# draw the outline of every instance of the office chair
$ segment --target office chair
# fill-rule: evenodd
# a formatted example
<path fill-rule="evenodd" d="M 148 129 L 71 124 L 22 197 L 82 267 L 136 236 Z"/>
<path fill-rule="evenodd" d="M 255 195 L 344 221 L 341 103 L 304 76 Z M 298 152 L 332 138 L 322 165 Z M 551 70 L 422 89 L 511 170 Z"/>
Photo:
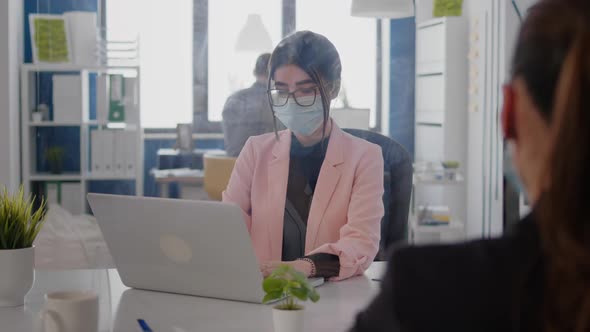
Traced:
<path fill-rule="evenodd" d="M 380 146 L 381 147 L 384 161 L 384 193 L 383 197 L 384 209 L 384 216 L 381 222 L 381 239 L 379 252 L 375 260 L 386 260 L 387 250 L 393 244 L 402 242 L 407 240 L 408 236 L 408 220 L 411 196 L 413 176 L 413 165 L 409 154 L 400 144 L 390 138 L 377 133 L 358 129 L 343 129 L 345 132 Z"/>
<path fill-rule="evenodd" d="M 226 188 L 230 179 L 236 160 L 236 158 L 224 156 L 204 154 L 204 188 L 211 200 L 222 201 L 222 193 Z"/>

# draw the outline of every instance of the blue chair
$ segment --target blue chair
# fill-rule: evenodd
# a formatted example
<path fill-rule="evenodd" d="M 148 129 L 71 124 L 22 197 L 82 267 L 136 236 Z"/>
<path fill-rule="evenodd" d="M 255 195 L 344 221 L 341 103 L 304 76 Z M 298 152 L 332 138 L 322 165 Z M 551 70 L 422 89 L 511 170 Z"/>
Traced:
<path fill-rule="evenodd" d="M 356 129 L 343 129 L 345 132 L 380 146 L 381 147 L 384 161 L 384 191 L 383 200 L 385 211 L 381 224 L 381 235 L 380 250 L 375 260 L 386 260 L 387 249 L 393 244 L 406 241 L 408 236 L 408 218 L 411 198 L 413 169 L 412 162 L 409 154 L 401 145 L 390 138 L 374 132 Z"/>

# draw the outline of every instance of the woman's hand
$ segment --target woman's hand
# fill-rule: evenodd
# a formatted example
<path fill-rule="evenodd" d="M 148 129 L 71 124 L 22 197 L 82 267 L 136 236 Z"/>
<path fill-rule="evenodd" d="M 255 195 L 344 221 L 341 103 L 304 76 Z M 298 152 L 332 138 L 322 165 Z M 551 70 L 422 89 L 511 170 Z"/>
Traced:
<path fill-rule="evenodd" d="M 260 267 L 264 277 L 269 276 L 275 269 L 281 265 L 290 265 L 298 271 L 302 273 L 308 278 L 311 274 L 312 270 L 312 266 L 309 262 L 302 260 L 294 260 L 296 261 L 284 262 L 278 261 L 268 262 L 262 263 Z"/>

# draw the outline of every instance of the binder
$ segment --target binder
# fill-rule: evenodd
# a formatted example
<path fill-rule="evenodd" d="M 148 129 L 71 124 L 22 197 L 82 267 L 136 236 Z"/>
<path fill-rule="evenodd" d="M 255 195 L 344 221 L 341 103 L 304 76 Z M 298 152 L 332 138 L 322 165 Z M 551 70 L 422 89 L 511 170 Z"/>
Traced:
<path fill-rule="evenodd" d="M 58 122 L 77 123 L 81 123 L 82 119 L 82 83 L 80 75 L 53 75 L 52 79 L 53 83 L 53 121 Z"/>
<path fill-rule="evenodd" d="M 90 173 L 96 175 L 100 175 L 104 174 L 104 171 L 101 159 L 102 157 L 102 149 L 101 142 L 102 144 L 101 135 L 101 131 L 95 130 L 91 130 L 91 159 L 90 163 L 91 167 Z"/>
<path fill-rule="evenodd" d="M 138 154 L 137 148 L 138 150 L 136 139 L 137 139 L 135 131 L 126 131 L 125 134 L 125 160 L 126 167 L 125 168 L 125 175 L 129 177 L 136 177 L 137 158 Z"/>
<path fill-rule="evenodd" d="M 100 135 L 101 157 L 100 162 L 104 171 L 104 175 L 113 175 L 115 170 L 114 163 L 114 147 L 115 143 L 114 138 L 114 132 L 110 130 L 101 130 Z"/>
<path fill-rule="evenodd" d="M 109 103 L 110 99 L 109 90 L 109 86 L 110 80 L 109 75 L 106 74 L 102 75 L 98 75 L 96 83 L 96 103 L 97 121 L 101 124 L 108 124 Z"/>
<path fill-rule="evenodd" d="M 125 119 L 127 124 L 139 125 L 139 112 L 138 107 L 139 101 L 137 79 L 136 77 L 124 77 L 124 84 L 125 100 L 124 105 Z"/>
<path fill-rule="evenodd" d="M 113 131 L 115 143 L 114 146 L 115 153 L 114 154 L 114 174 L 119 175 L 117 176 L 122 176 L 126 174 L 126 142 L 127 136 L 126 131 Z"/>
<path fill-rule="evenodd" d="M 109 113 L 108 120 L 111 122 L 125 122 L 124 92 L 124 81 L 122 75 L 110 75 L 110 92 Z"/>

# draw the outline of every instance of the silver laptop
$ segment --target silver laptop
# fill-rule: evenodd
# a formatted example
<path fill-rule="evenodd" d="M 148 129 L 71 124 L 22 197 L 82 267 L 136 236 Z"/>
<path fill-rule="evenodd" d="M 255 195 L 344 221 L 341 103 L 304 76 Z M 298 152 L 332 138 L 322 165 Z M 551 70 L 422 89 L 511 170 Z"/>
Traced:
<path fill-rule="evenodd" d="M 264 293 L 261 286 L 263 279 L 240 208 L 231 204 L 217 202 L 181 200 L 98 194 L 89 193 L 88 200 L 123 282 L 126 286 L 141 289 L 257 303 L 261 303 Z M 323 283 L 323 279 L 312 279 L 312 284 L 317 287 Z"/>

